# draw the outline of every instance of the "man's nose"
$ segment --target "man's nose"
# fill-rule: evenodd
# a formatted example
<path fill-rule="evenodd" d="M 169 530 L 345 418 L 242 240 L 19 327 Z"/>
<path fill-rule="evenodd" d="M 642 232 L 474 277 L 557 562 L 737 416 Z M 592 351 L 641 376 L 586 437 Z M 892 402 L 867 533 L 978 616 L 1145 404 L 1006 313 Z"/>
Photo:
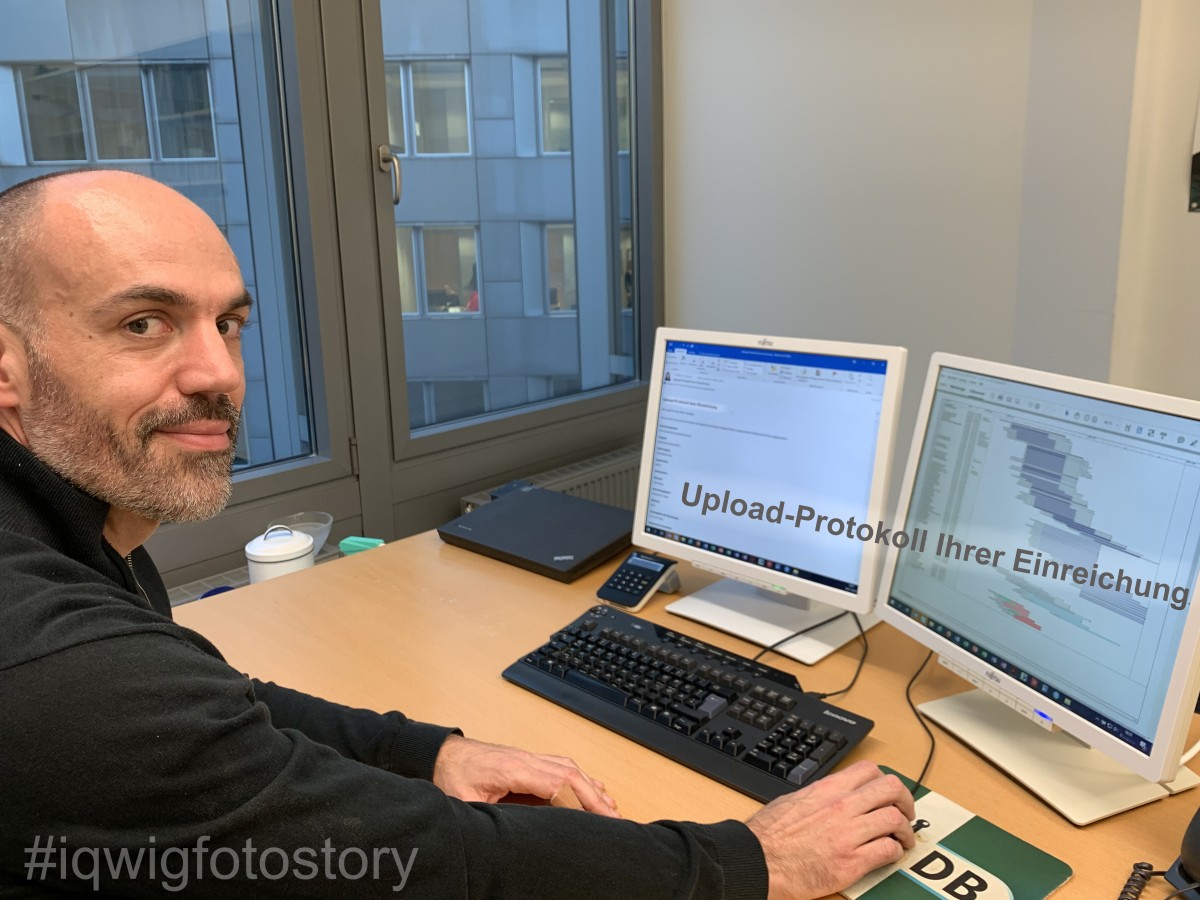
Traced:
<path fill-rule="evenodd" d="M 239 344 L 228 341 L 217 329 L 215 325 L 191 329 L 182 345 L 183 355 L 179 369 L 179 389 L 184 395 L 201 394 L 233 394 L 243 385 L 243 372 Z"/>

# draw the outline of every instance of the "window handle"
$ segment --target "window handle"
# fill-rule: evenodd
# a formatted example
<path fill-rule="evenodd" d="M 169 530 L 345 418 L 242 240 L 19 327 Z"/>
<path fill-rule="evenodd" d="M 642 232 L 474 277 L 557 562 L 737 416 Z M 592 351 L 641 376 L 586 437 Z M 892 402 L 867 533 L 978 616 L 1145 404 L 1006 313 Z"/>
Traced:
<path fill-rule="evenodd" d="M 402 181 L 400 160 L 395 147 L 388 144 L 382 144 L 377 147 L 378 165 L 381 171 L 390 174 L 392 193 L 392 202 L 394 206 L 400 204 L 402 189 Z"/>

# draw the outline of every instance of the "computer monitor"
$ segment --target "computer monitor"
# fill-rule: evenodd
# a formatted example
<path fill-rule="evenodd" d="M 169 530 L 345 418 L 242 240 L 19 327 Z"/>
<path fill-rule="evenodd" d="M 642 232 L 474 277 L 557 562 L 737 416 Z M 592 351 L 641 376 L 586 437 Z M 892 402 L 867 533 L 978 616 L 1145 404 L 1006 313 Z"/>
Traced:
<path fill-rule="evenodd" d="M 1083 824 L 1196 784 L 1196 777 L 1179 763 L 1196 699 L 1200 616 L 1194 599 L 1200 550 L 1200 403 L 947 354 L 932 356 L 900 497 L 895 529 L 908 533 L 907 548 L 890 550 L 879 594 L 878 615 L 938 653 L 941 661 L 978 688 L 924 705 L 922 710 L 1033 790 L 1075 823 Z"/>
<path fill-rule="evenodd" d="M 875 529 L 882 521 L 906 351 L 899 347 L 664 328 L 657 331 L 632 542 L 723 575 L 724 579 L 669 606 L 669 610 L 768 646 L 811 625 L 831 622 L 779 647 L 779 652 L 812 663 L 859 634 L 846 611 L 866 614 L 872 609 L 884 544 L 875 541 Z"/>

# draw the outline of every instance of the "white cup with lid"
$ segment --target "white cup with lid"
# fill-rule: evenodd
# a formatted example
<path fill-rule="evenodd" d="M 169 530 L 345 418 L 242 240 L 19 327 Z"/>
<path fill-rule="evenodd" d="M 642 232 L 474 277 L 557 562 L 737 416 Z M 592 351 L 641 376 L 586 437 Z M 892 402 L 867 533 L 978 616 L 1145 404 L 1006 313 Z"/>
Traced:
<path fill-rule="evenodd" d="M 266 532 L 252 539 L 245 547 L 250 583 L 253 584 L 313 566 L 315 561 L 313 536 L 281 524 L 268 527 Z"/>

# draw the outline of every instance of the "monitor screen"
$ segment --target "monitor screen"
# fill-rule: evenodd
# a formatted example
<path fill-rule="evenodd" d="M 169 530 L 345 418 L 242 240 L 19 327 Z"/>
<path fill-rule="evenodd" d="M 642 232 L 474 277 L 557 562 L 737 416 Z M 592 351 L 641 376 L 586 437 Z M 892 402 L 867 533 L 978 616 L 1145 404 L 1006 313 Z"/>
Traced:
<path fill-rule="evenodd" d="M 884 497 L 904 355 L 900 348 L 662 329 L 658 335 L 633 541 L 716 570 L 722 574 L 779 594 L 797 595 L 864 613 L 871 608 L 882 546 L 873 539 Z"/>
<path fill-rule="evenodd" d="M 1085 381 L 937 354 L 930 371 L 896 523 L 912 540 L 890 560 L 881 597 L 882 615 L 969 672 L 979 672 L 1004 693 L 1030 705 L 1037 717 L 1051 721 L 1153 781 L 1178 769 L 1180 746 L 1195 699 L 1194 637 L 1196 621 L 1189 622 L 1200 551 L 1200 404 Z"/>

